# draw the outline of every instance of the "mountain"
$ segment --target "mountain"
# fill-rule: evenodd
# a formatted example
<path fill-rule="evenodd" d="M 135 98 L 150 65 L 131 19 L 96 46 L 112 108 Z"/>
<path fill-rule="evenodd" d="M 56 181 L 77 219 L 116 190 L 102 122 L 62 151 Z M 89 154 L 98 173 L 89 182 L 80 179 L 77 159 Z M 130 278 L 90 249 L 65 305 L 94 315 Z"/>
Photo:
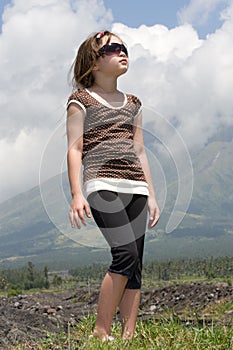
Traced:
<path fill-rule="evenodd" d="M 214 141 L 206 146 L 195 158 L 193 161 L 194 177 L 194 186 L 192 198 L 188 211 L 187 220 L 190 216 L 197 217 L 197 221 L 195 225 L 223 230 L 223 229 L 228 232 L 232 231 L 233 197 L 233 180 L 232 182 L 233 166 L 232 160 L 233 152 L 233 142 Z M 181 224 L 180 228 L 185 224 L 186 220 Z M 190 221 L 187 221 L 188 225 L 190 226 Z"/>
<path fill-rule="evenodd" d="M 87 227 L 80 230 L 74 230 L 70 228 L 68 216 L 70 198 L 69 193 L 69 187 L 66 173 L 63 173 L 61 182 L 60 175 L 50 179 L 41 185 L 14 197 L 0 204 L 0 267 L 4 268 L 22 265 L 29 261 L 42 265 L 46 264 L 53 269 L 66 269 L 76 264 L 107 263 L 110 258 L 109 251 L 93 221 L 89 220 Z M 170 233 L 165 233 L 165 228 L 171 212 L 177 193 L 177 182 L 173 179 L 167 186 L 167 199 L 159 223 L 154 230 L 148 231 L 146 237 L 145 258 L 149 260 L 156 259 L 182 258 L 233 255 L 232 204 L 233 195 L 232 176 L 232 161 L 233 157 L 232 138 L 225 140 L 220 140 L 216 137 L 199 152 L 192 156 L 194 175 L 194 187 L 191 202 L 185 217 L 176 229 Z M 158 200 L 160 197 L 159 184 L 155 184 L 158 191 Z M 59 185 L 61 190 L 59 194 Z"/>

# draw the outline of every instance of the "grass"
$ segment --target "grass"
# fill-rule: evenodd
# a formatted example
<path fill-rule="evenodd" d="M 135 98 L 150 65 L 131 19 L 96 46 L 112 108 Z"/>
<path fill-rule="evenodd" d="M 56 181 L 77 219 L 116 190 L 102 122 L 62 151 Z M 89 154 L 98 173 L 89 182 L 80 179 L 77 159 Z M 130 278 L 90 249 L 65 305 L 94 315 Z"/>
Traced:
<path fill-rule="evenodd" d="M 195 311 L 183 308 L 182 315 L 177 316 L 169 310 L 164 310 L 163 314 L 161 314 L 147 321 L 142 321 L 138 320 L 134 339 L 131 341 L 125 341 L 121 340 L 121 328 L 119 322 L 114 322 L 112 328 L 112 334 L 115 338 L 115 341 L 111 343 L 103 343 L 99 340 L 88 337 L 92 334 L 95 322 L 95 315 L 90 315 L 84 318 L 74 327 L 68 326 L 67 333 L 59 329 L 57 334 L 48 333 L 45 338 L 35 341 L 28 341 L 23 344 L 9 348 L 8 350 L 96 350 L 101 349 L 105 350 L 109 349 L 114 350 L 233 350 L 233 323 L 228 326 L 221 321 L 227 318 L 226 314 L 229 313 L 229 320 L 232 319 L 233 301 L 226 297 L 225 299 L 209 305 L 202 311 L 194 313 Z M 163 287 L 173 282 L 171 281 L 157 281 L 157 286 Z M 144 279 L 144 284 L 150 286 L 150 281 Z M 178 318 L 182 317 L 182 322 Z M 173 283 L 177 283 L 176 279 Z"/>
<path fill-rule="evenodd" d="M 223 301 L 219 301 L 218 304 L 213 304 L 208 307 L 205 309 L 205 313 L 210 314 L 214 320 L 219 320 L 220 322 L 222 318 L 226 318 L 226 314 L 229 313 L 231 318 L 233 317 L 233 300 L 221 300 Z"/>
<path fill-rule="evenodd" d="M 207 325 L 199 326 L 182 324 L 177 318 L 163 319 L 159 321 L 155 319 L 148 321 L 138 321 L 134 339 L 130 341 L 122 341 L 120 334 L 121 331 L 119 322 L 114 323 L 112 329 L 112 334 L 116 339 L 112 342 L 103 343 L 99 340 L 89 337 L 93 329 L 95 321 L 95 315 L 90 315 L 82 320 L 74 329 L 68 328 L 67 333 L 61 332 L 57 334 L 48 334 L 46 339 L 37 344 L 26 344 L 11 348 L 10 350 L 56 350 L 105 350 L 109 349 L 114 350 L 192 350 L 233 350 L 233 326 Z"/>

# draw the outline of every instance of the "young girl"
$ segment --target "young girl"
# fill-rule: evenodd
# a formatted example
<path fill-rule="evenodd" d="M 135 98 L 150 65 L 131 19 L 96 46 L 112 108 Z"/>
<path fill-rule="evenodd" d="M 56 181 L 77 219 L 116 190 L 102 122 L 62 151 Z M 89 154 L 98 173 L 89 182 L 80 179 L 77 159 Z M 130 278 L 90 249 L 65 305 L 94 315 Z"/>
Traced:
<path fill-rule="evenodd" d="M 141 103 L 138 98 L 130 94 L 125 94 L 117 89 L 117 78 L 127 72 L 129 61 L 127 49 L 120 38 L 109 31 L 105 30 L 89 37 L 80 46 L 73 67 L 73 80 L 76 91 L 69 97 L 67 107 L 68 163 L 68 172 L 72 197 L 70 216 L 72 227 L 86 225 L 85 216 L 91 217 L 91 212 L 95 221 L 111 248 L 112 262 L 102 282 L 99 297 L 96 323 L 93 336 L 104 340 L 112 340 L 110 333 L 111 324 L 117 307 L 119 308 L 122 325 L 122 339 L 131 339 L 134 333 L 140 298 L 142 262 L 148 208 L 149 212 L 149 228 L 155 226 L 159 218 L 159 210 L 156 200 L 147 158 L 143 144 Z M 82 192 L 82 163 L 84 167 L 84 187 L 87 201 Z"/>

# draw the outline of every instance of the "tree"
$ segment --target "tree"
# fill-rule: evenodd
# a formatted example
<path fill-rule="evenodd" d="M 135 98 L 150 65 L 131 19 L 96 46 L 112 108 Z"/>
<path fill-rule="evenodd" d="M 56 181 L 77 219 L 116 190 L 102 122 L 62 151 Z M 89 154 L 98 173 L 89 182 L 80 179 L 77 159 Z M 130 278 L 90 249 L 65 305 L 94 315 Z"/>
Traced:
<path fill-rule="evenodd" d="M 47 290 L 49 287 L 48 271 L 48 269 L 47 264 L 44 268 L 44 275 L 45 281 L 45 285 L 44 285 Z"/>

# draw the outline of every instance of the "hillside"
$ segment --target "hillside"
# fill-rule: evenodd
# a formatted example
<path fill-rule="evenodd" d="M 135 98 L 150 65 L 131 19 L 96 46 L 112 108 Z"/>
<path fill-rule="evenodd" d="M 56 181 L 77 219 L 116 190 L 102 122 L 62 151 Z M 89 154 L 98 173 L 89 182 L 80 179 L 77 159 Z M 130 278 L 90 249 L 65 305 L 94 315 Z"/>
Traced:
<path fill-rule="evenodd" d="M 84 264 L 94 262 L 106 262 L 109 258 L 109 253 L 92 220 L 88 222 L 88 227 L 81 230 L 71 230 L 68 218 L 69 188 L 66 174 L 62 175 L 62 189 L 65 200 L 61 201 L 57 191 L 57 185 L 61 181 L 59 175 L 42 184 L 43 203 L 41 196 L 40 188 L 36 187 L 9 200 L 0 204 L 0 267 L 6 267 L 18 264 L 23 264 L 29 260 L 40 264 L 46 263 L 58 269 L 72 266 L 74 264 Z M 181 257 L 223 256 L 227 255 L 232 256 L 233 252 L 232 207 L 233 192 L 232 179 L 232 160 L 233 156 L 232 140 L 220 141 L 215 139 L 211 142 L 200 152 L 193 157 L 194 179 L 194 189 L 189 209 L 183 220 L 177 228 L 169 234 L 164 234 L 167 221 L 170 215 L 177 193 L 177 183 L 174 181 L 167 185 L 167 196 L 165 206 L 159 223 L 156 229 L 148 232 L 145 257 L 149 259 L 163 259 Z M 159 185 L 158 190 L 158 200 L 160 200 Z"/>

